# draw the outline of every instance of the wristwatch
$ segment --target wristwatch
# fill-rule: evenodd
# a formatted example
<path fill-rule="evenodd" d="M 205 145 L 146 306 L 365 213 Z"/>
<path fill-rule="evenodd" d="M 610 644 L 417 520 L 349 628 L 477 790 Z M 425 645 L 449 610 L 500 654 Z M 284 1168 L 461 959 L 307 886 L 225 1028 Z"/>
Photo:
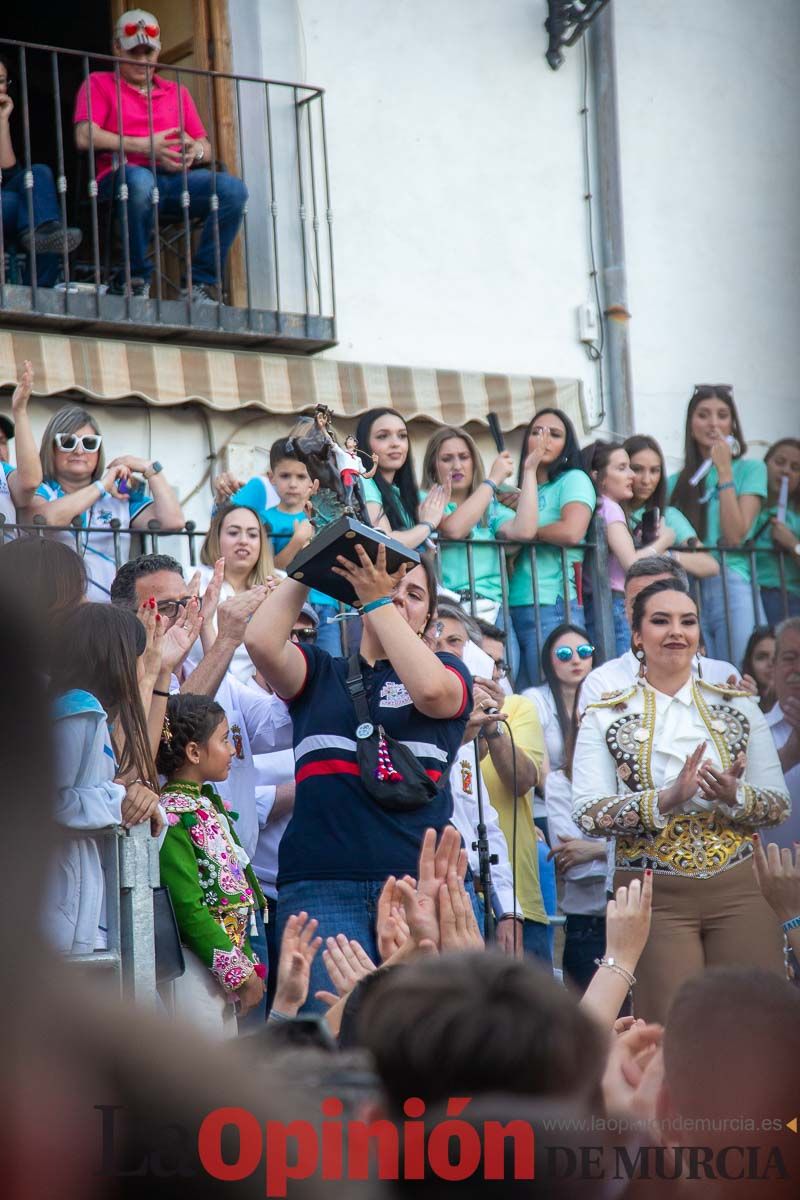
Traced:
<path fill-rule="evenodd" d="M 148 480 L 155 475 L 159 474 L 164 469 L 160 461 L 154 460 L 151 464 L 150 468 L 143 473 L 143 479 Z"/>
<path fill-rule="evenodd" d="M 495 740 L 503 736 L 503 731 L 501 723 L 497 723 L 494 733 L 487 732 L 485 728 L 480 730 L 480 736 L 487 740 Z"/>
<path fill-rule="evenodd" d="M 204 158 L 205 154 L 204 147 L 200 144 L 198 144 L 195 151 L 194 163 L 200 163 Z"/>

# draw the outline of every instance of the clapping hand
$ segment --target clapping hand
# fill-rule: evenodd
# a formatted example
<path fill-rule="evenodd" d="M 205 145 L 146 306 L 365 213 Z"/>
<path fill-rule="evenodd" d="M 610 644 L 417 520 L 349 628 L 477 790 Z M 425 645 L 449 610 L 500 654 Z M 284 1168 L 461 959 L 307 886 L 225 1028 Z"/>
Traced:
<path fill-rule="evenodd" d="M 704 799 L 732 807 L 737 803 L 737 792 L 739 784 L 746 768 L 746 757 L 744 753 L 740 752 L 730 767 L 724 771 L 715 767 L 708 761 L 703 763 L 698 772 L 698 782 L 700 793 Z"/>
<path fill-rule="evenodd" d="M 161 651 L 161 670 L 175 676 L 184 662 L 201 631 L 204 621 L 198 598 L 192 597 L 171 627 L 164 633 Z"/>
<path fill-rule="evenodd" d="M 378 969 L 356 939 L 349 939 L 341 932 L 336 938 L 330 937 L 326 939 L 326 948 L 323 952 L 323 960 L 336 993 L 321 991 L 315 992 L 315 997 L 331 1007 L 353 990 L 359 981 Z"/>
<path fill-rule="evenodd" d="M 310 919 L 307 912 L 303 911 L 288 918 L 281 941 L 275 997 L 273 1005 L 276 1011 L 288 1016 L 295 1016 L 307 999 L 311 966 L 322 943 L 322 937 L 313 937 L 318 925 L 317 919 Z"/>
<path fill-rule="evenodd" d="M 385 883 L 378 901 L 376 924 L 376 938 L 381 961 L 385 962 L 405 945 L 411 934 L 405 918 L 400 894 L 397 889 L 397 879 L 393 876 L 389 876 Z"/>
<path fill-rule="evenodd" d="M 781 848 L 775 842 L 764 846 L 758 834 L 753 834 L 753 864 L 757 882 L 762 894 L 781 922 L 789 921 L 800 914 L 800 847 L 795 843 L 794 853 L 787 847 Z"/>
<path fill-rule="evenodd" d="M 674 781 L 659 793 L 659 809 L 661 813 L 665 814 L 679 807 L 695 796 L 699 788 L 700 778 L 699 774 L 707 743 L 704 741 L 698 745 L 692 753 L 686 759 L 680 772 Z"/>
<path fill-rule="evenodd" d="M 466 869 L 466 855 L 461 860 L 461 838 L 457 830 L 448 824 L 442 832 L 437 848 L 435 829 L 426 830 L 420 853 L 416 888 L 413 881 L 406 877 L 397 881 L 397 887 L 411 935 L 419 948 L 440 948 L 441 940 L 439 921 L 439 890 L 447 881 L 449 870 Z"/>
<path fill-rule="evenodd" d="M 31 396 L 34 378 L 32 362 L 26 359 L 23 364 L 23 370 L 19 381 L 12 395 L 11 406 L 15 417 L 26 411 Z"/>
<path fill-rule="evenodd" d="M 449 475 L 443 484 L 433 486 L 419 506 L 419 521 L 430 523 L 433 529 L 437 529 L 443 517 L 444 509 L 450 500 L 451 492 L 451 481 Z"/>
<path fill-rule="evenodd" d="M 442 951 L 483 949 L 484 943 L 474 913 L 470 899 L 466 891 L 463 878 L 457 869 L 451 866 L 448 871 L 446 881 L 439 887 L 439 912 L 440 942 Z M 516 947 L 512 936 L 512 948 L 502 947 L 507 953 L 516 954 Z M 513 934 L 516 921 L 511 922 Z M 521 932 L 519 938 L 521 954 Z"/>
<path fill-rule="evenodd" d="M 628 887 L 619 887 L 614 898 L 608 901 L 606 917 L 606 956 L 612 958 L 630 973 L 634 972 L 649 935 L 652 911 L 653 871 L 647 868 L 642 882 L 635 878 Z"/>

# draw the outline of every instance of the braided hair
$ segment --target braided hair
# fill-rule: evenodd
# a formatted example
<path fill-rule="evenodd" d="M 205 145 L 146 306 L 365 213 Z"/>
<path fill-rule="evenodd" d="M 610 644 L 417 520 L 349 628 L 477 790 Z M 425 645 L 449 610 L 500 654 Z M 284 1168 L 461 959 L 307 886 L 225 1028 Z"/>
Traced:
<path fill-rule="evenodd" d="M 177 774 L 186 763 L 186 746 L 192 742 L 204 745 L 225 717 L 224 709 L 215 701 L 206 695 L 188 694 L 177 694 L 169 697 L 165 720 L 156 760 L 158 771 L 169 778 Z"/>

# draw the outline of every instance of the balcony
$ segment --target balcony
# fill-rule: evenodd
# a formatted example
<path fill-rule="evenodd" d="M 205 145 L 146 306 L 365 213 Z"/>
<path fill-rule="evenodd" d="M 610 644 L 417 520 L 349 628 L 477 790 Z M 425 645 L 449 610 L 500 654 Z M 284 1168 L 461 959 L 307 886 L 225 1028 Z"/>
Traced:
<path fill-rule="evenodd" d="M 6 60 L 14 108 L 10 131 L 18 167 L 0 171 L 0 192 L 5 218 L 0 227 L 0 327 L 200 345 L 311 354 L 336 343 L 332 222 L 323 91 L 315 87 L 161 62 L 147 78 L 139 99 L 146 106 L 149 152 L 139 156 L 138 166 L 151 171 L 158 184 L 147 199 L 151 221 L 149 296 L 145 295 L 129 235 L 139 219 L 132 200 L 131 151 L 125 153 L 116 115 L 129 86 L 117 57 L 0 38 L 0 55 Z M 182 144 L 194 106 L 206 131 L 211 152 L 191 167 L 184 155 L 166 184 L 174 194 L 169 210 L 165 205 L 165 174 L 157 165 L 153 140 L 153 87 L 157 78 L 179 86 L 178 124 Z M 89 112 L 85 153 L 76 148 L 72 122 L 77 93 L 92 72 L 106 72 L 113 112 L 105 127 L 118 137 L 119 146 L 95 146 L 95 124 Z M 36 229 L 27 248 L 17 228 L 34 228 L 34 187 L 40 188 L 40 163 L 52 172 L 59 227 L 51 236 L 59 249 L 47 256 L 36 252 Z M 226 257 L 221 247 L 219 198 L 232 176 L 245 183 L 248 195 L 241 223 Z M 193 266 L 204 232 L 206 245 L 204 281 L 224 303 L 200 303 L 192 299 Z M 207 215 L 195 218 L 188 207 L 199 169 L 205 173 Z M 65 231 L 72 226 L 81 230 L 81 244 L 70 253 Z"/>

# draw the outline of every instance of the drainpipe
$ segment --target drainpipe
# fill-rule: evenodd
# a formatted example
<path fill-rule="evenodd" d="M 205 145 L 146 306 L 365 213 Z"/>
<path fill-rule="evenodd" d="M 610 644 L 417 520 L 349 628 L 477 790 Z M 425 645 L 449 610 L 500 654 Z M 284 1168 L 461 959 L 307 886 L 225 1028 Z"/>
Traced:
<path fill-rule="evenodd" d="M 629 335 L 630 312 L 628 307 L 621 178 L 613 4 L 608 4 L 592 22 L 587 32 L 591 57 L 597 182 L 596 194 L 600 233 L 600 280 L 604 306 L 605 342 L 605 364 L 609 401 L 609 416 L 613 432 L 626 437 L 634 432 Z"/>

